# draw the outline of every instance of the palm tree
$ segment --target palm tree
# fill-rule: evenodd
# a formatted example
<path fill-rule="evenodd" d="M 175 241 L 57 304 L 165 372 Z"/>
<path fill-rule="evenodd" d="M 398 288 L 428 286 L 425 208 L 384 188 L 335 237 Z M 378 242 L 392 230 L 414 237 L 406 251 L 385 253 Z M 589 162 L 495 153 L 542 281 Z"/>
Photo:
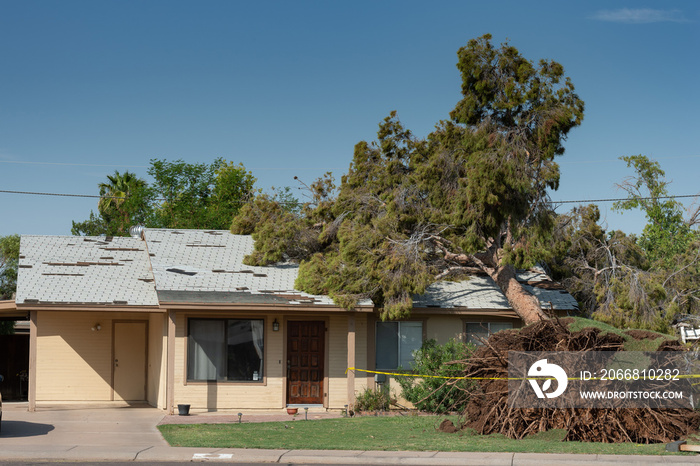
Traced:
<path fill-rule="evenodd" d="M 120 233 L 125 234 L 130 222 L 130 211 L 125 204 L 130 194 L 141 188 L 146 187 L 146 182 L 127 170 L 121 175 L 116 169 L 113 175 L 107 175 L 108 182 L 98 184 L 100 199 L 98 202 L 98 211 L 108 224 L 114 220 L 118 221 L 120 224 L 118 229 Z"/>

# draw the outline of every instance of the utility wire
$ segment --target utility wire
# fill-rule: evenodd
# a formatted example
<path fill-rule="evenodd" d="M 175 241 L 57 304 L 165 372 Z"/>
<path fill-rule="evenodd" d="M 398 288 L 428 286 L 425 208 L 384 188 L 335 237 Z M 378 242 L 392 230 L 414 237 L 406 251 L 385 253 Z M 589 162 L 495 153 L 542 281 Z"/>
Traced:
<path fill-rule="evenodd" d="M 11 194 L 33 195 L 48 196 L 67 197 L 88 198 L 123 199 L 123 197 L 117 196 L 106 196 L 92 195 L 76 194 L 54 193 L 20 191 L 4 190 L 0 190 L 0 193 Z M 549 204 L 587 203 L 592 203 L 613 202 L 630 200 L 628 198 L 610 198 L 606 199 L 567 200 L 557 201 L 549 201 Z M 640 200 L 669 199 L 689 198 L 700 197 L 700 194 L 696 194 L 692 195 L 679 195 L 652 197 L 644 197 L 638 199 Z M 162 199 L 158 198 L 153 200 L 160 201 L 165 201 L 168 199 Z M 249 201 L 238 201 L 244 203 Z"/>
<path fill-rule="evenodd" d="M 631 199 L 629 198 L 612 198 L 608 199 L 603 199 L 581 200 L 548 201 L 551 204 L 556 204 L 579 203 L 590 203 L 609 202 L 626 201 Z M 668 199 L 687 198 L 700 197 L 700 194 L 695 194 L 693 195 L 675 195 L 669 196 L 647 197 L 642 197 L 638 199 L 640 200 Z"/>
<path fill-rule="evenodd" d="M 150 168 L 150 166 L 130 165 L 93 164 L 85 163 L 44 162 L 28 161 L 22 161 L 0 160 L 0 163 L 22 164 L 35 165 L 73 166 L 92 167 L 128 168 Z M 326 171 L 341 170 L 346 170 L 347 167 L 342 168 L 336 167 L 327 168 L 317 167 L 261 167 L 247 168 L 245 169 L 249 171 L 274 170 L 284 171 L 295 170 L 322 170 Z"/>

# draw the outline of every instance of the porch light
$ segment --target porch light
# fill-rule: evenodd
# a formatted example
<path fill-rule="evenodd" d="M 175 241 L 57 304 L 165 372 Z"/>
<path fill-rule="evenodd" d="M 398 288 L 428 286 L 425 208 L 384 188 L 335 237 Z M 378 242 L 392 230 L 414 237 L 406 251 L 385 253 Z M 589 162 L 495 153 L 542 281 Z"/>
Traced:
<path fill-rule="evenodd" d="M 97 331 L 101 330 L 101 325 L 98 323 L 94 325 L 91 329 L 93 331 Z"/>
<path fill-rule="evenodd" d="M 272 324 L 272 327 L 273 331 L 279 331 L 279 323 L 276 318 L 275 319 Z"/>

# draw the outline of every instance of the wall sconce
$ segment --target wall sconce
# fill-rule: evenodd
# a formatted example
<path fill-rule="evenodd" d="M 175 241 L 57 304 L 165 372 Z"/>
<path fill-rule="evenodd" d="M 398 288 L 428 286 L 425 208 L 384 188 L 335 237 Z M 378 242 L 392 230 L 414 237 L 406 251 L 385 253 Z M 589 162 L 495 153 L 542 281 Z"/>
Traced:
<path fill-rule="evenodd" d="M 275 319 L 272 324 L 272 327 L 273 331 L 279 331 L 279 323 L 276 318 Z"/>
<path fill-rule="evenodd" d="M 97 331 L 101 330 L 101 325 L 98 323 L 94 325 L 91 329 L 93 331 Z"/>

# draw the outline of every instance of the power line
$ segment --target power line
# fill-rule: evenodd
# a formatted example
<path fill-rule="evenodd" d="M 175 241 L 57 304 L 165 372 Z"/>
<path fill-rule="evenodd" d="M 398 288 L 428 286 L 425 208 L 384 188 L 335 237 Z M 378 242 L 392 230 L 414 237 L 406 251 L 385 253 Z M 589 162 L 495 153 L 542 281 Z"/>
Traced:
<path fill-rule="evenodd" d="M 75 166 L 98 167 L 123 168 L 149 168 L 149 166 L 129 165 L 94 164 L 80 163 L 47 162 L 23 161 L 0 160 L 0 163 L 22 164 L 37 165 L 46 165 L 69 166 Z"/>
<path fill-rule="evenodd" d="M 58 193 L 35 192 L 23 191 L 0 190 L 0 193 L 9 194 L 34 195 L 45 196 L 67 197 L 86 198 L 102 198 L 123 199 L 123 197 L 115 196 L 110 197 L 108 196 Z M 553 204 L 586 203 L 592 203 L 613 202 L 630 200 L 627 198 L 608 198 L 606 199 L 595 199 L 573 200 L 551 201 L 548 203 Z M 692 198 L 700 197 L 700 194 L 694 194 L 692 195 L 679 195 L 652 197 L 642 197 L 638 199 L 642 200 Z M 158 198 L 153 200 L 162 201 L 168 200 Z"/>
<path fill-rule="evenodd" d="M 70 194 L 60 193 L 50 193 L 36 192 L 18 191 L 4 190 L 0 190 L 0 193 L 15 194 L 31 195 L 50 196 L 68 197 L 87 198 L 100 198 L 103 196 L 95 195 Z"/>
<path fill-rule="evenodd" d="M 150 166 L 130 165 L 119 165 L 99 164 L 77 163 L 51 162 L 21 161 L 0 160 L 0 163 L 22 164 L 33 165 L 73 166 L 90 167 L 128 168 L 150 168 Z M 251 168 L 246 168 L 246 170 L 253 171 L 277 170 L 282 171 L 290 171 L 297 170 L 301 171 L 316 170 L 330 171 L 337 170 L 346 170 L 347 167 L 342 168 L 336 167 L 325 168 L 319 167 L 255 167 Z"/>
<path fill-rule="evenodd" d="M 136 165 L 93 164 L 87 163 L 53 162 L 33 161 L 0 160 L 0 163 L 36 165 L 73 166 L 96 167 L 123 168 L 150 168 L 150 166 Z M 306 167 L 265 167 L 247 168 L 247 170 L 339 170 L 346 170 L 348 166 L 341 168 L 336 167 L 332 168 Z M 581 164 L 611 162 L 620 162 L 618 157 L 613 159 L 581 160 L 566 159 L 557 161 L 558 165 L 573 164 Z M 653 160 L 666 160 L 681 159 L 698 158 L 700 155 L 696 154 L 695 155 L 667 156 L 654 157 Z"/>
<path fill-rule="evenodd" d="M 608 199 L 603 199 L 581 200 L 550 201 L 549 204 L 556 204 L 579 203 L 590 203 L 609 202 L 626 201 L 631 199 L 629 198 L 612 198 Z M 700 194 L 695 194 L 693 195 L 677 195 L 669 196 L 647 197 L 643 197 L 637 199 L 641 200 L 667 199 L 688 198 L 699 197 Z"/>

